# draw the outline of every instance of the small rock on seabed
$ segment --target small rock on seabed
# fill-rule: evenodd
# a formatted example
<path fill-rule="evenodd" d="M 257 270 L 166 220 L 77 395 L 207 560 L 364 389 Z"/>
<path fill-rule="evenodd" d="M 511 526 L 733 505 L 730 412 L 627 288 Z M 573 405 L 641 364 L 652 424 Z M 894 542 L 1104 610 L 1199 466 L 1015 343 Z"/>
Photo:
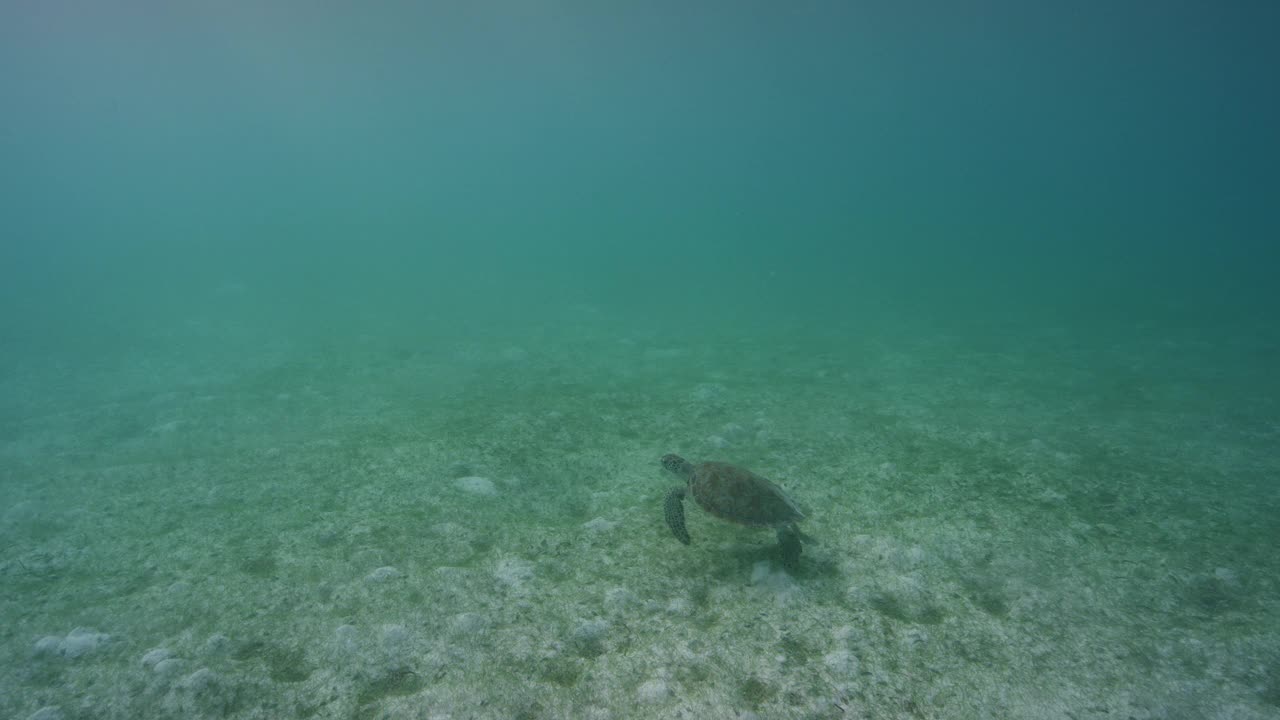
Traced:
<path fill-rule="evenodd" d="M 366 582 L 375 584 L 384 583 L 401 577 L 402 573 L 396 568 L 389 566 L 384 566 L 376 569 L 366 576 Z"/>
<path fill-rule="evenodd" d="M 497 489 L 493 482 L 487 478 L 476 476 L 468 476 L 459 478 L 454 481 L 456 486 L 462 490 L 474 494 L 488 496 L 492 496 L 497 494 Z"/>

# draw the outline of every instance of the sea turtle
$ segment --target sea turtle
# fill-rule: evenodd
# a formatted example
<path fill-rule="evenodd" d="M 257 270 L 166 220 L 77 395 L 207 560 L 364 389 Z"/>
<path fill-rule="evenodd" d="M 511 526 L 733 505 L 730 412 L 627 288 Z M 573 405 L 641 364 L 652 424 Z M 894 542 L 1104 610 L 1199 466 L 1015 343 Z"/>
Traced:
<path fill-rule="evenodd" d="M 683 505 L 686 492 L 691 493 L 696 503 L 709 513 L 722 519 L 752 527 L 776 529 L 784 564 L 794 566 L 802 552 L 801 539 L 809 539 L 796 528 L 796 522 L 804 518 L 804 514 L 782 489 L 767 479 L 744 468 L 724 462 L 691 463 L 676 454 L 666 454 L 660 460 L 665 469 L 685 479 L 687 486 L 671 488 L 666 494 L 664 502 L 665 519 L 677 539 L 686 546 L 691 542 L 685 524 Z"/>

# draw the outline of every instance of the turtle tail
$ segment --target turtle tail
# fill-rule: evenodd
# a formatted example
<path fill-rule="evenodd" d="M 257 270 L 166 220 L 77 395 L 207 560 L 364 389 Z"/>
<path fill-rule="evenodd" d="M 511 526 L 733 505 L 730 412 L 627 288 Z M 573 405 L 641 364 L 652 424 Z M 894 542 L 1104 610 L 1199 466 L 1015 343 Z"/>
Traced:
<path fill-rule="evenodd" d="M 690 539 L 685 524 L 683 505 L 685 489 L 681 487 L 673 488 L 667 492 L 664 501 L 664 513 L 666 522 L 677 539 L 683 544 L 690 545 Z"/>

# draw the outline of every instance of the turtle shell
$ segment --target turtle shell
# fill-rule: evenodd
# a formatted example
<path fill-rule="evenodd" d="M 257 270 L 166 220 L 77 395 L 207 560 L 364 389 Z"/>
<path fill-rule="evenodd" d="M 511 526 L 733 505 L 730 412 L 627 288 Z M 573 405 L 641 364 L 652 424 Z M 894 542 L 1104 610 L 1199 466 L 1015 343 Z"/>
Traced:
<path fill-rule="evenodd" d="M 804 516 L 794 502 L 777 486 L 767 479 L 741 467 L 721 462 L 705 462 L 695 465 L 693 475 L 689 481 L 689 489 L 695 500 L 706 512 L 725 520 L 753 527 L 773 527 L 802 520 Z"/>

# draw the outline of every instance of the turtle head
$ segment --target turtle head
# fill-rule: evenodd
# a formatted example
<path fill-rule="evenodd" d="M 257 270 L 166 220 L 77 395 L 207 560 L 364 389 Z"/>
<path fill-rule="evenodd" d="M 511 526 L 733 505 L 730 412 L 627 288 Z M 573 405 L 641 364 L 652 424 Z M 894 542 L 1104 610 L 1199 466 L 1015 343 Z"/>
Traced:
<path fill-rule="evenodd" d="M 689 480 L 693 475 L 694 470 L 693 465 L 678 455 L 671 453 L 664 455 L 661 459 L 661 464 L 667 470 L 687 480 Z"/>

